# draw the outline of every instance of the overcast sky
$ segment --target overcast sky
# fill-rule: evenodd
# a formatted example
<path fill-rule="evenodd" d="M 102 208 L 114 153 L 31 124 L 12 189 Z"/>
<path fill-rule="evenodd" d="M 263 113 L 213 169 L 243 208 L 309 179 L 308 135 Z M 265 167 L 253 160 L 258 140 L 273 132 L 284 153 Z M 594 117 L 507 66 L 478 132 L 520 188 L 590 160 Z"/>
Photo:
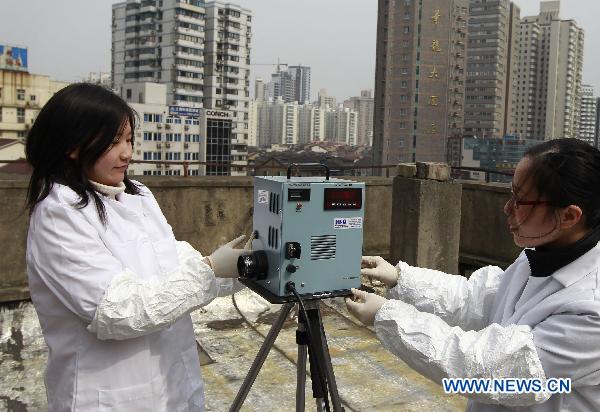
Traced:
<path fill-rule="evenodd" d="M 337 97 L 338 101 L 359 94 L 361 89 L 373 89 L 374 79 L 377 0 L 231 0 L 253 12 L 251 62 L 258 65 L 252 66 L 251 87 L 253 93 L 255 77 L 268 78 L 279 58 L 282 63 L 306 65 L 312 67 L 311 92 L 313 100 L 319 88 L 326 88 L 329 94 Z M 52 79 L 71 81 L 83 80 L 92 71 L 110 72 L 111 7 L 115 0 L 0 0 L 0 44 L 22 45 L 28 48 L 29 70 L 33 73 L 50 75 Z M 573 18 L 585 31 L 584 82 L 595 86 L 596 93 L 600 95 L 600 54 L 594 40 L 600 37 L 600 26 L 597 21 L 600 11 L 600 0 L 562 0 L 562 18 Z M 521 16 L 534 15 L 539 11 L 539 0 L 515 0 L 521 8 Z"/>

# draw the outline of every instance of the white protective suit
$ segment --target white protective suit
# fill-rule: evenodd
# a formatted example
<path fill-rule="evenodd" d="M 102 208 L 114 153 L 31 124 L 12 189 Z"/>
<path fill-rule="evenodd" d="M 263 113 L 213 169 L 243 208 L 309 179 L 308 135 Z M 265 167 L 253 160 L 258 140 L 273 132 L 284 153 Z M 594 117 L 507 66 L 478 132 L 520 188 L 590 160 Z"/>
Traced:
<path fill-rule="evenodd" d="M 583 255 L 546 278 L 533 277 L 524 251 L 504 273 L 499 267 L 485 267 L 474 272 L 469 279 L 432 270 L 412 267 L 403 262 L 398 263 L 400 274 L 397 286 L 389 291 L 390 300 L 377 312 L 374 325 L 377 335 L 385 347 L 423 375 L 441 384 L 443 378 L 481 378 L 488 379 L 511 378 L 571 378 L 573 391 L 569 394 L 466 394 L 470 399 L 467 411 L 495 411 L 524 410 L 536 412 L 557 411 L 600 411 L 600 243 Z"/>
<path fill-rule="evenodd" d="M 50 411 L 195 411 L 204 409 L 203 384 L 190 311 L 210 303 L 216 296 L 231 293 L 239 289 L 239 283 L 231 279 L 217 279 L 209 266 L 202 262 L 202 255 L 185 242 L 178 242 L 152 194 L 146 187 L 136 182 L 142 189 L 143 196 L 135 196 L 124 193 L 117 195 L 118 201 L 101 195 L 106 209 L 107 225 L 101 223 L 93 199 L 82 210 L 72 206 L 79 201 L 78 195 L 66 186 L 55 184 L 48 197 L 36 206 L 31 217 L 27 245 L 27 267 L 31 297 L 37 312 L 49 351 L 45 380 Z"/>

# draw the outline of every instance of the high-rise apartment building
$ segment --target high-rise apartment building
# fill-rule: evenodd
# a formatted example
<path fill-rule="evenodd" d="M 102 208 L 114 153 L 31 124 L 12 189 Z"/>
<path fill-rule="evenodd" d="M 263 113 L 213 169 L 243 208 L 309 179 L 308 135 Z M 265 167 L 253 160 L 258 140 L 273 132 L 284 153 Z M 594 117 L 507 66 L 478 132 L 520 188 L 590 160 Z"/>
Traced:
<path fill-rule="evenodd" d="M 590 144 L 595 145 L 596 126 L 597 104 L 597 99 L 594 92 L 594 87 L 591 85 L 581 85 L 581 94 L 580 99 L 581 103 L 580 112 L 580 118 L 578 138 L 584 140 Z"/>
<path fill-rule="evenodd" d="M 204 0 L 128 0 L 112 5 L 112 49 L 111 76 L 114 89 L 118 91 L 126 83 L 151 82 L 167 84 L 167 104 L 201 108 L 204 93 L 205 13 Z"/>
<path fill-rule="evenodd" d="M 264 80 L 260 78 L 256 78 L 255 81 L 255 88 L 254 99 L 257 101 L 263 101 L 267 99 L 268 99 L 269 95 L 268 94 L 268 89 L 267 85 L 264 81 Z"/>
<path fill-rule="evenodd" d="M 465 122 L 464 137 L 500 138 L 514 130 L 513 109 L 514 89 L 517 73 L 515 64 L 517 48 L 517 34 L 519 26 L 520 9 L 509 0 L 470 0 L 467 51 L 467 70 L 465 96 Z"/>
<path fill-rule="evenodd" d="M 335 109 L 336 107 L 336 98 L 333 96 L 328 96 L 325 88 L 321 88 L 318 93 L 318 97 L 317 104 L 320 108 L 325 108 L 329 107 L 331 109 Z"/>
<path fill-rule="evenodd" d="M 360 96 L 352 97 L 344 102 L 344 107 L 357 112 L 357 145 L 372 145 L 373 131 L 373 117 L 374 101 L 372 95 L 371 90 L 362 90 Z"/>
<path fill-rule="evenodd" d="M 468 0 L 429 0 L 415 1 L 407 0 L 395 1 L 379 0 L 376 55 L 376 73 L 374 118 L 373 159 L 375 165 L 420 161 L 447 161 L 447 141 L 450 136 L 462 134 L 464 126 L 464 99 L 468 6 Z"/>
<path fill-rule="evenodd" d="M 314 141 L 323 141 L 325 138 L 325 110 L 311 105 L 303 105 L 299 107 L 299 114 L 298 143 L 308 143 Z"/>
<path fill-rule="evenodd" d="M 291 73 L 294 84 L 295 93 L 294 94 L 294 101 L 296 101 L 300 104 L 305 104 L 310 102 L 311 82 L 311 68 L 308 66 L 296 65 L 298 66 L 289 66 L 287 71 Z"/>
<path fill-rule="evenodd" d="M 523 138 L 540 140 L 567 137 L 576 137 L 579 132 L 580 89 L 582 79 L 584 32 L 573 20 L 561 20 L 560 15 L 560 1 L 547 1 L 541 3 L 539 15 L 521 18 L 519 29 L 518 71 L 514 110 L 516 125 L 516 132 Z"/>
<path fill-rule="evenodd" d="M 233 114 L 231 136 L 231 175 L 245 175 L 247 163 L 247 147 L 249 138 L 250 64 L 251 23 L 252 19 L 251 11 L 230 3 L 206 2 L 206 30 L 204 107 L 208 109 L 227 110 Z"/>
<path fill-rule="evenodd" d="M 231 139 L 225 146 L 228 154 L 219 148 L 219 158 L 227 164 L 214 170 L 220 171 L 224 170 L 233 175 L 244 175 L 247 162 L 249 78 L 251 23 L 251 12 L 233 4 L 214 2 L 206 3 L 202 0 L 128 0 L 113 5 L 112 18 L 112 60 L 111 75 L 114 88 L 118 91 L 128 84 L 146 82 L 164 83 L 167 87 L 167 104 L 175 106 L 212 109 L 231 113 L 231 127 L 228 135 Z M 124 96 L 132 101 L 136 100 L 136 96 Z"/>
<path fill-rule="evenodd" d="M 298 125 L 299 117 L 298 104 L 294 102 L 292 103 L 286 103 L 280 97 L 276 100 L 267 102 L 258 102 L 258 107 L 257 138 L 259 146 L 269 146 L 275 144 L 287 144 L 289 145 L 298 143 Z"/>
<path fill-rule="evenodd" d="M 354 111 L 347 108 L 340 107 L 333 110 L 329 109 L 325 110 L 325 133 L 326 131 L 325 140 L 341 143 L 354 146 L 357 145 L 357 112 Z"/>
<path fill-rule="evenodd" d="M 276 72 L 271 75 L 271 81 L 269 85 L 269 96 L 274 100 L 280 98 L 286 103 L 296 102 L 300 104 L 304 104 L 310 102 L 310 83 L 311 69 L 307 66 L 288 66 L 284 64 L 278 64 Z M 282 66 L 288 67 L 283 71 Z"/>
<path fill-rule="evenodd" d="M 296 93 L 295 90 L 295 82 L 291 72 L 286 70 L 282 70 L 278 64 L 277 71 L 271 75 L 271 82 L 269 86 L 269 96 L 274 100 L 281 98 L 282 101 L 286 103 L 294 102 Z"/>

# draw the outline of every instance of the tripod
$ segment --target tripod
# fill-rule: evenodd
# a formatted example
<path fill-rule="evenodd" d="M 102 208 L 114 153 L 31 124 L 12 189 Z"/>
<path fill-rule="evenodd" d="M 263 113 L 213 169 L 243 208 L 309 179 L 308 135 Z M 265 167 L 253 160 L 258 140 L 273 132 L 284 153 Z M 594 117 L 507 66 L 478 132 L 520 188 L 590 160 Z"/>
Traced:
<path fill-rule="evenodd" d="M 318 300 L 305 302 L 308 323 L 303 313 L 299 310 L 298 324 L 296 335 L 296 341 L 298 345 L 296 402 L 296 412 L 303 412 L 305 408 L 305 395 L 306 373 L 307 351 L 309 356 L 312 384 L 312 392 L 319 412 L 324 411 L 328 401 L 327 395 L 322 388 L 329 388 L 334 412 L 343 412 L 338 392 L 326 338 L 318 305 Z M 283 304 L 276 320 L 272 326 L 255 359 L 229 411 L 234 412 L 239 411 L 249 392 L 290 311 L 296 303 L 289 302 Z M 321 382 L 321 376 L 325 378 L 325 382 Z"/>

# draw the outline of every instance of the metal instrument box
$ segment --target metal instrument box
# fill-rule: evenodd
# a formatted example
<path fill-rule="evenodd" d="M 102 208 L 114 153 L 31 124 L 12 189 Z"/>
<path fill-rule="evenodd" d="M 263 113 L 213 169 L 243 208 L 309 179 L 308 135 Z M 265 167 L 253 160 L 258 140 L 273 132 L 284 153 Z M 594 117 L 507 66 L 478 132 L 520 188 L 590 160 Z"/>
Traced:
<path fill-rule="evenodd" d="M 265 251 L 268 262 L 268 272 L 251 280 L 259 287 L 274 295 L 281 297 L 291 295 L 286 289 L 287 282 L 292 281 L 301 296 L 312 298 L 323 298 L 350 294 L 350 288 L 360 288 L 360 265 L 362 252 L 365 190 L 365 183 L 326 177 L 300 177 L 271 176 L 255 178 L 253 228 L 257 236 L 252 243 L 253 251 Z"/>

